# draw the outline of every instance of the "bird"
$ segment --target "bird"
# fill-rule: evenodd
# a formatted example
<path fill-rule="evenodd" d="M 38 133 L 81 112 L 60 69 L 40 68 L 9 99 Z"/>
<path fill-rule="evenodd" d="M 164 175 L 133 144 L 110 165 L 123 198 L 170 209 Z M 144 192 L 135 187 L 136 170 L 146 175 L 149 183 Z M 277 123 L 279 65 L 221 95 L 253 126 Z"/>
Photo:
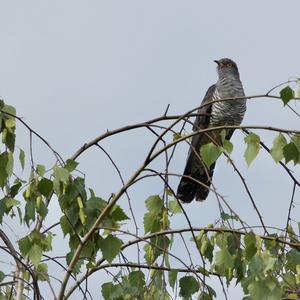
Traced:
<path fill-rule="evenodd" d="M 243 97 L 245 96 L 237 65 L 234 61 L 228 58 L 224 58 L 214 61 L 217 65 L 217 69 L 218 79 L 216 83 L 209 87 L 203 99 L 193 126 L 193 132 L 213 127 L 230 125 L 239 126 L 243 119 L 246 109 L 246 98 L 239 99 L 236 97 Z M 201 158 L 200 151 L 200 147 L 213 141 L 221 143 L 220 130 L 204 133 L 200 133 L 193 136 L 188 154 L 185 168 L 177 189 L 177 198 L 185 203 L 189 203 L 194 199 L 201 201 L 205 200 L 209 194 L 211 182 L 215 166 L 215 161 L 208 169 Z M 235 129 L 227 129 L 225 138 L 229 141 Z M 225 99 L 236 98 L 232 100 L 218 102 L 215 100 Z"/>

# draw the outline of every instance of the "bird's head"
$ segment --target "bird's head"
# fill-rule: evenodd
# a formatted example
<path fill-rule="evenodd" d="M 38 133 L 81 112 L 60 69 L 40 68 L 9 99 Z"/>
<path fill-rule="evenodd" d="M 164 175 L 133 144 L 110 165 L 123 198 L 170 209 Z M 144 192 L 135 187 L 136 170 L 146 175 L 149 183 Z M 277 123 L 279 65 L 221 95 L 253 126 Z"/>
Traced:
<path fill-rule="evenodd" d="M 240 79 L 239 78 L 239 73 L 237 65 L 234 61 L 228 58 L 223 58 L 219 60 L 214 60 L 215 63 L 217 63 L 217 70 L 219 77 L 220 78 L 222 78 L 224 76 L 228 76 L 236 78 Z"/>

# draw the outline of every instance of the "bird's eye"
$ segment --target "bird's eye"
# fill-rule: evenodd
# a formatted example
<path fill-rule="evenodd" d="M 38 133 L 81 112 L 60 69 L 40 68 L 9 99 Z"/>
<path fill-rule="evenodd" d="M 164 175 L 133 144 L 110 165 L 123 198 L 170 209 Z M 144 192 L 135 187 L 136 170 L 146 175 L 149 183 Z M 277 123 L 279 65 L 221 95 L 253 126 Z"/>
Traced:
<path fill-rule="evenodd" d="M 229 67 L 233 67 L 232 63 L 228 63 L 227 66 Z"/>

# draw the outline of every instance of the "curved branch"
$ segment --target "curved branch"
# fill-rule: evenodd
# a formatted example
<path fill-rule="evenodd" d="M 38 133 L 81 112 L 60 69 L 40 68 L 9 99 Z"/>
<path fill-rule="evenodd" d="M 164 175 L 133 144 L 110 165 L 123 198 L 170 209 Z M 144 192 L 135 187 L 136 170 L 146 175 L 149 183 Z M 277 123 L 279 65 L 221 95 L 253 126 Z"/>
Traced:
<path fill-rule="evenodd" d="M 168 116 L 165 114 L 160 117 L 155 118 L 148 121 L 122 127 L 111 131 L 107 130 L 107 132 L 101 135 L 86 143 L 75 152 L 71 157 L 72 160 L 74 160 L 80 156 L 84 152 L 91 147 L 95 145 L 102 140 L 106 138 L 122 132 L 125 132 L 130 130 L 139 128 L 146 127 L 151 124 L 162 121 L 171 120 L 177 120 L 173 124 L 173 126 L 178 123 L 178 121 L 182 120 L 188 117 L 198 116 L 201 114 L 195 113 L 199 108 L 204 107 L 213 103 L 219 102 L 236 100 L 243 99 L 248 100 L 252 99 L 265 98 L 269 98 L 278 100 L 282 99 L 278 96 L 266 94 L 259 94 L 261 95 L 256 95 L 241 97 L 237 97 L 227 98 L 211 101 L 196 107 L 181 115 L 174 115 Z M 295 101 L 300 99 L 295 97 Z M 206 113 L 202 115 L 207 115 Z"/>
<path fill-rule="evenodd" d="M 33 129 L 24 121 L 23 121 L 21 117 L 18 116 L 1 110 L 1 113 L 5 114 L 16 119 L 27 128 L 30 133 L 30 135 L 34 134 L 37 138 L 41 140 L 52 152 L 56 158 L 58 162 L 62 165 L 64 165 L 64 161 L 62 157 L 60 155 L 49 143 L 49 142 Z"/>

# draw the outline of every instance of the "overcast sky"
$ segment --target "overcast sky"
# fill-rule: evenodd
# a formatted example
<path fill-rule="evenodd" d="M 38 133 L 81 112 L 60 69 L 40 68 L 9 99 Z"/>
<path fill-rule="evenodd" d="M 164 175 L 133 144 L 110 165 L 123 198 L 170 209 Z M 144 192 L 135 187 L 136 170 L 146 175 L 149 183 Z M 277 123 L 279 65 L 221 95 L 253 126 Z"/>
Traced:
<path fill-rule="evenodd" d="M 231 58 L 237 62 L 246 95 L 262 94 L 277 84 L 299 75 L 299 18 L 300 4 L 299 0 L 289 1 L 196 1 L 162 0 L 142 1 L 137 0 L 117 1 L 29 1 L 2 1 L 0 3 L 0 94 L 6 102 L 16 106 L 19 115 L 50 142 L 53 147 L 65 158 L 69 157 L 84 143 L 110 129 L 147 120 L 161 115 L 170 103 L 169 113 L 180 114 L 199 105 L 207 89 L 217 78 L 213 60 L 225 57 Z M 284 226 L 291 193 L 292 184 L 280 167 L 266 154 L 260 155 L 249 170 L 243 158 L 245 148 L 242 134 L 237 132 L 233 138 L 235 147 L 233 157 L 241 171 L 268 225 Z M 103 144 L 115 159 L 126 179 L 140 165 L 154 138 L 142 131 L 106 140 Z M 254 225 L 260 225 L 239 179 L 225 159 L 221 157 L 215 172 L 214 183 L 243 219 Z M 97 194 L 105 198 L 116 192 L 121 185 L 115 172 L 103 154 L 97 149 L 88 152 L 79 159 L 80 169 L 86 174 L 88 185 L 94 188 Z M 243 125 L 270 125 L 293 129 L 299 128 L 299 120 L 278 101 L 258 100 L 248 102 L 248 108 Z M 186 210 L 194 226 L 204 226 L 220 218 L 215 197 L 211 194 L 206 202 L 186 205 Z M 136 214 L 142 219 L 144 199 L 149 195 L 162 193 L 162 186 L 158 180 L 148 180 L 133 189 L 131 194 Z M 182 173 L 188 148 L 182 145 L 175 154 L 171 168 L 174 173 Z M 50 165 L 49 152 L 39 143 L 35 143 L 35 157 L 37 162 Z M 26 132 L 20 130 L 18 146 L 23 147 L 28 139 Z M 173 227 L 186 227 L 186 221 L 180 216 Z M 262 133 L 262 138 L 270 145 L 274 134 Z M 54 211 L 50 211 L 49 224 L 58 219 Z M 175 189 L 178 177 L 170 181 Z M 299 218 L 299 208 L 293 212 Z M 98 285 L 94 293 L 100 290 Z M 153 164 L 159 169 L 159 164 Z"/>

